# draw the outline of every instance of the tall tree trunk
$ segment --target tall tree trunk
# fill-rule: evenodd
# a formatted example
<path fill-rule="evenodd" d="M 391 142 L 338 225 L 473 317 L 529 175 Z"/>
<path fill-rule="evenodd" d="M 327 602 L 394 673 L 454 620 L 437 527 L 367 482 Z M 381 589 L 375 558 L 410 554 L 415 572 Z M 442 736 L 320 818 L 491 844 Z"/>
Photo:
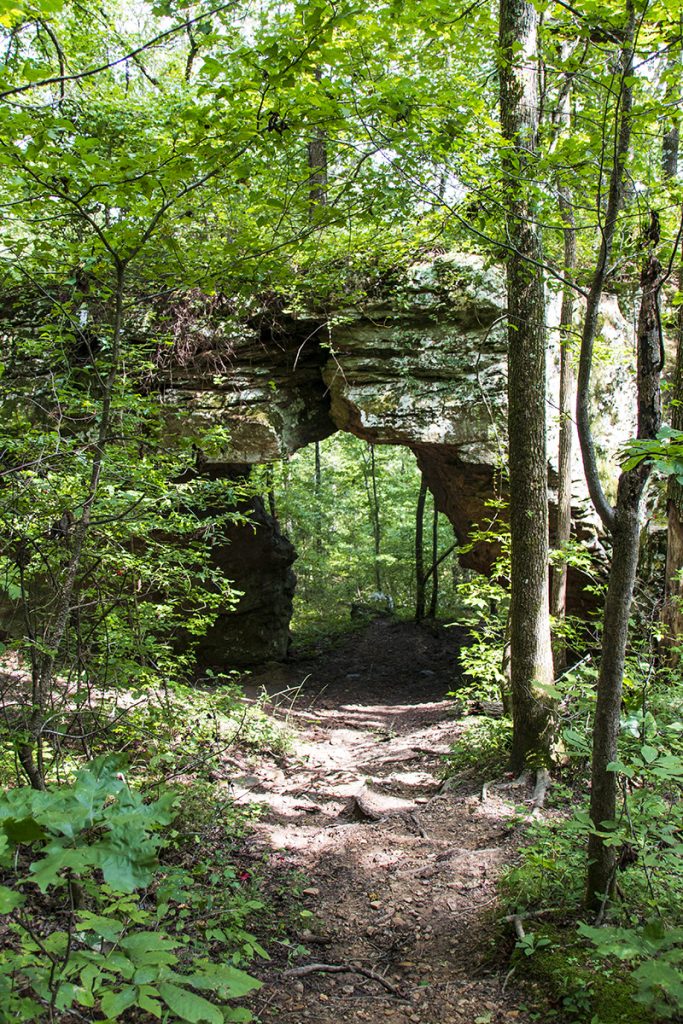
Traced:
<path fill-rule="evenodd" d="M 650 469 L 645 461 L 619 477 L 616 508 L 611 507 L 602 488 L 590 424 L 590 380 L 599 309 L 624 192 L 624 177 L 631 135 L 633 48 L 636 22 L 632 0 L 627 0 L 628 21 L 625 27 L 620 55 L 621 78 L 615 111 L 614 151 L 605 215 L 600 224 L 601 244 L 588 298 L 582 336 L 577 387 L 577 422 L 586 479 L 592 501 L 606 529 L 613 535 L 613 554 L 603 622 L 603 652 L 598 680 L 591 776 L 591 819 L 597 830 L 615 819 L 617 793 L 617 775 L 607 767 L 616 760 L 624 666 L 629 617 L 638 558 L 640 501 Z M 642 295 L 638 326 L 638 437 L 654 437 L 660 423 L 659 394 L 660 350 L 658 295 L 661 269 L 651 247 L 641 274 Z M 589 837 L 586 902 L 589 907 L 598 911 L 605 905 L 614 884 L 617 852 L 598 834 Z M 656 221 L 654 216 L 649 236 L 654 246 Z"/>
<path fill-rule="evenodd" d="M 558 550 L 565 548 L 571 538 L 571 502 L 572 414 L 574 395 L 574 376 L 571 346 L 575 299 L 572 279 L 576 264 L 576 236 L 574 212 L 569 189 L 561 182 L 558 187 L 558 199 L 563 220 L 564 252 L 564 275 L 568 280 L 563 289 L 560 323 L 559 443 L 558 460 L 558 494 L 556 544 Z M 551 613 L 558 625 L 563 624 L 566 614 L 567 566 L 564 559 L 552 570 Z M 566 646 L 560 628 L 553 639 L 553 649 L 555 673 L 560 674 L 566 666 Z"/>
<path fill-rule="evenodd" d="M 500 0 L 500 100 L 502 131 L 508 145 L 504 166 L 506 178 L 506 216 L 508 237 L 514 250 L 507 260 L 508 329 L 508 423 L 510 480 L 511 562 L 511 679 L 513 714 L 512 768 L 519 771 L 529 762 L 546 763 L 550 757 L 553 716 L 545 688 L 553 682 L 553 671 L 549 619 L 548 574 L 548 516 L 546 442 L 545 313 L 541 240 L 524 182 L 532 176 L 538 124 L 537 73 L 537 39 L 538 17 L 535 7 L 526 0 Z"/>
<path fill-rule="evenodd" d="M 421 475 L 420 489 L 416 509 L 415 540 L 415 564 L 416 586 L 416 607 L 415 620 L 418 624 L 424 619 L 426 606 L 425 591 L 424 553 L 423 546 L 424 524 L 424 514 L 427 492 L 427 485 L 424 475 Z"/>
<path fill-rule="evenodd" d="M 365 485 L 367 494 L 373 540 L 375 586 L 378 592 L 382 592 L 381 553 L 381 528 L 379 498 L 377 484 L 376 463 L 374 445 L 368 442 L 369 458 L 369 470 L 367 464 L 367 460 L 363 459 Z"/>
<path fill-rule="evenodd" d="M 683 486 L 671 475 L 667 489 L 667 551 L 665 577 L 665 594 L 663 618 L 668 634 L 668 642 L 675 651 L 683 633 L 683 580 L 681 571 L 683 567 Z M 674 429 L 683 431 L 683 305 L 677 308 L 676 331 L 676 357 L 672 401 L 670 411 L 671 425 Z M 683 292 L 683 265 L 678 270 L 678 289 Z"/>
<path fill-rule="evenodd" d="M 439 558 L 438 553 L 438 511 L 435 504 L 433 509 L 432 532 L 432 563 L 431 567 L 432 585 L 430 604 L 428 614 L 429 618 L 436 619 L 438 604 L 438 588 L 439 584 L 438 575 Z"/>
<path fill-rule="evenodd" d="M 324 129 L 320 127 L 315 127 L 313 137 L 309 142 L 307 147 L 308 163 L 310 172 L 308 180 L 309 190 L 309 220 L 314 223 L 319 207 L 324 207 L 327 202 L 327 168 L 328 164 L 327 151 L 327 135 Z M 320 82 L 322 74 L 319 68 L 315 72 L 316 81 Z"/>
<path fill-rule="evenodd" d="M 663 620 L 667 628 L 669 644 L 675 648 L 683 631 L 683 581 L 680 576 L 683 565 L 683 486 L 671 475 L 667 489 L 667 519 L 668 523 Z M 670 408 L 671 426 L 677 430 L 683 430 L 683 305 L 677 308 L 676 335 L 676 359 L 672 400 Z M 674 120 L 665 132 L 662 149 L 662 170 L 664 179 L 673 182 L 677 178 L 680 136 L 678 122 Z M 667 101 L 673 105 L 680 99 L 681 89 L 679 80 L 681 60 L 681 49 L 680 44 L 670 52 L 668 64 L 671 71 L 678 70 L 678 74 L 667 88 Z M 683 266 L 678 266 L 678 289 L 683 291 Z"/>
<path fill-rule="evenodd" d="M 624 663 L 628 634 L 628 627 L 640 545 L 640 502 L 651 468 L 646 460 L 620 475 L 613 527 L 613 555 L 604 615 L 603 652 L 598 683 L 593 745 L 590 817 L 596 828 L 608 831 L 616 816 L 616 774 L 607 767 L 617 759 Z M 658 298 L 663 277 L 660 263 L 652 250 L 645 261 L 640 280 L 642 290 L 637 339 L 638 438 L 655 438 L 661 422 L 660 384 L 661 356 Z M 610 895 L 615 881 L 617 848 L 604 843 L 600 835 L 590 835 L 587 892 L 588 906 L 598 911 Z"/>
<path fill-rule="evenodd" d="M 315 446 L 314 477 L 315 524 L 315 548 L 318 554 L 322 553 L 323 546 L 322 539 L 323 520 L 321 503 L 322 497 L 322 478 L 321 451 L 320 442 L 316 441 Z"/>

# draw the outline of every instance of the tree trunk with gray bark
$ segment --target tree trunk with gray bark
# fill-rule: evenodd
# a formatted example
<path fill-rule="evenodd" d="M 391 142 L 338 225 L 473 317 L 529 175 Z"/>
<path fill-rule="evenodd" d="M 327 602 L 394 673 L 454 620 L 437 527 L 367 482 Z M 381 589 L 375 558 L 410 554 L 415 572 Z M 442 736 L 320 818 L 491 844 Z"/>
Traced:
<path fill-rule="evenodd" d="M 500 98 L 502 131 L 509 147 L 505 160 L 507 233 L 514 250 L 507 260 L 508 329 L 508 417 L 510 488 L 511 560 L 511 679 L 513 718 L 512 768 L 518 772 L 528 764 L 538 767 L 549 762 L 553 728 L 552 708 L 545 689 L 554 680 L 550 637 L 548 583 L 548 518 L 546 436 L 545 309 L 540 231 L 534 220 L 534 211 L 526 192 L 526 180 L 532 178 L 538 127 L 537 73 L 538 14 L 534 6 L 524 0 L 500 0 Z"/>

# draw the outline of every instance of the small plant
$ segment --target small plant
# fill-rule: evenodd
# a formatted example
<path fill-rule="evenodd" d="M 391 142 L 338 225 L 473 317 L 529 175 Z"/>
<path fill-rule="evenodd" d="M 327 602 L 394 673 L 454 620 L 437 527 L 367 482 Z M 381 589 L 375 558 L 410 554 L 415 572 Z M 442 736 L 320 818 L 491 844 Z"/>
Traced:
<path fill-rule="evenodd" d="M 260 984 L 231 963 L 216 963 L 191 955 L 186 938 L 170 935 L 157 916 L 131 895 L 148 887 L 159 870 L 160 830 L 172 822 L 176 796 L 168 790 L 150 804 L 128 786 L 117 758 L 103 757 L 79 772 L 72 784 L 41 791 L 24 788 L 11 790 L 0 797 L 0 860 L 7 884 L 0 886 L 0 907 L 10 939 L 0 955 L 0 996 L 5 1020 L 54 1022 L 75 1006 L 95 1008 L 110 1022 L 133 1007 L 164 1020 L 211 1024 L 251 1019 L 247 1010 L 215 1004 L 242 997 Z"/>
<path fill-rule="evenodd" d="M 543 936 L 538 937 L 534 933 L 530 932 L 525 934 L 523 938 L 518 939 L 515 947 L 527 957 L 531 957 L 539 950 L 550 946 L 552 941 L 548 938 Z"/>
<path fill-rule="evenodd" d="M 457 743 L 452 746 L 450 751 L 445 757 L 445 776 L 449 777 L 467 770 L 476 770 L 478 774 L 485 775 L 502 774 L 508 762 L 512 733 L 512 722 L 506 718 L 495 719 L 482 717 L 469 722 Z"/>
<path fill-rule="evenodd" d="M 650 1009 L 661 1019 L 680 1019 L 683 1008 L 683 928 L 667 929 L 661 920 L 657 919 L 637 928 L 608 927 L 596 928 L 583 924 L 579 926 L 580 933 L 591 941 L 603 957 L 616 959 L 637 965 L 631 976 L 637 986 L 634 999 Z"/>

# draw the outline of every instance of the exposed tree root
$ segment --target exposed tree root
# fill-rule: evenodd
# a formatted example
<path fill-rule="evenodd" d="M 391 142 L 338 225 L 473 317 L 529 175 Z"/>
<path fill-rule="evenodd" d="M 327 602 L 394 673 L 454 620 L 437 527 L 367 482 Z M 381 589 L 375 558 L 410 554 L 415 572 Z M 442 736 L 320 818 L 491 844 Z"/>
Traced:
<path fill-rule="evenodd" d="M 377 982 L 397 998 L 404 1000 L 408 998 L 405 993 L 389 982 L 378 973 L 367 968 L 346 964 L 336 965 L 319 963 L 315 963 L 288 970 L 282 973 L 284 977 L 300 977 L 314 973 L 355 973 Z"/>

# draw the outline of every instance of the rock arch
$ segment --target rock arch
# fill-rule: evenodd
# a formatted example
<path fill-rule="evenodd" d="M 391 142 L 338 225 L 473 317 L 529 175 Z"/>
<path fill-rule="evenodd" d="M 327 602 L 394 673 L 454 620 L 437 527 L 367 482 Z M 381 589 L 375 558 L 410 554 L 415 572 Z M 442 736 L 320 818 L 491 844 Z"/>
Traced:
<path fill-rule="evenodd" d="M 280 311 L 242 334 L 233 344 L 226 371 L 217 376 L 193 361 L 171 368 L 164 392 L 171 430 L 221 423 L 230 436 L 224 450 L 204 461 L 208 473 L 228 473 L 285 457 L 303 446 L 343 429 L 375 444 L 401 444 L 412 449 L 440 511 L 450 519 L 459 542 L 465 543 L 471 529 L 490 520 L 486 502 L 500 492 L 506 435 L 505 287 L 502 272 L 475 255 L 449 254 L 411 268 L 401 281 L 361 310 L 338 310 L 333 317 L 297 316 Z M 256 530 L 235 529 L 228 545 L 216 553 L 217 563 L 245 594 L 235 612 L 220 618 L 200 652 L 205 665 L 244 664 L 285 657 L 294 583 L 291 567 L 296 552 L 257 499 L 249 508 Z M 627 344 L 631 333 L 614 300 L 608 300 L 603 323 Z M 612 448 L 630 434 L 630 423 L 621 423 L 615 431 L 608 402 L 604 416 L 603 442 Z M 495 552 L 480 544 L 462 560 L 470 567 L 486 573 Z M 580 465 L 576 465 L 578 528 L 591 533 L 593 525 L 583 500 Z M 609 394 L 620 359 L 603 371 L 603 389 Z"/>

